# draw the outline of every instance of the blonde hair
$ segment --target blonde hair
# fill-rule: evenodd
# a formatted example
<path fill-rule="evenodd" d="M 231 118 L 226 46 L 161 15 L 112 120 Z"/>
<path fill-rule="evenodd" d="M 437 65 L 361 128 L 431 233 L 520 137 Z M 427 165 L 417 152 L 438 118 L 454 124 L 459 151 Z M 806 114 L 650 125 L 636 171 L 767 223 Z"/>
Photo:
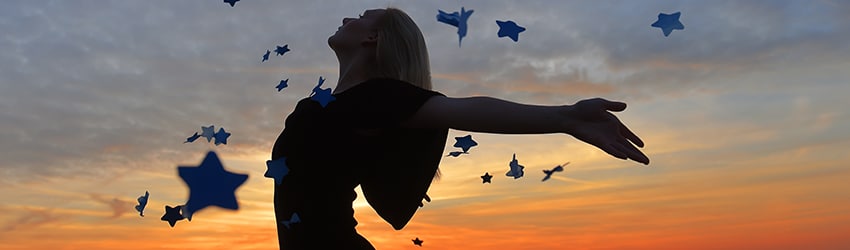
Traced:
<path fill-rule="evenodd" d="M 413 20 L 404 11 L 391 7 L 387 7 L 383 16 L 378 21 L 376 26 L 378 37 L 376 48 L 376 66 L 372 75 L 380 77 L 385 77 L 405 81 L 424 89 L 432 90 L 429 56 L 424 38 L 420 30 Z"/>

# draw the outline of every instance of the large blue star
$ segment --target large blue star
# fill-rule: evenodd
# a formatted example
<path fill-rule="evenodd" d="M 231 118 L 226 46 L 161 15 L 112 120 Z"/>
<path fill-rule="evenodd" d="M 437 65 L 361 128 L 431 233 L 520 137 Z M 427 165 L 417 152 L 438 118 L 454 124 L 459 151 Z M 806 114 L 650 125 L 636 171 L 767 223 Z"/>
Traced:
<path fill-rule="evenodd" d="M 288 174 L 289 170 L 286 164 L 286 157 L 282 157 L 273 161 L 271 159 L 266 162 L 267 166 L 267 170 L 264 174 L 264 177 L 273 178 L 277 186 L 282 183 L 282 179 Z"/>
<path fill-rule="evenodd" d="M 677 12 L 672 14 L 668 14 L 660 13 L 658 16 L 658 20 L 651 25 L 651 27 L 656 27 L 662 29 L 664 36 L 667 37 L 674 30 L 683 30 L 684 28 L 683 24 L 679 20 L 681 13 Z"/>
<path fill-rule="evenodd" d="M 284 54 L 289 51 L 291 50 L 288 47 L 288 43 L 287 45 L 281 46 L 276 46 L 275 53 L 279 56 L 283 55 Z"/>
<path fill-rule="evenodd" d="M 519 33 L 520 33 L 526 30 L 526 28 L 519 26 L 514 22 L 509 20 L 507 21 L 502 21 L 496 20 L 497 25 L 499 26 L 498 37 L 502 37 L 509 36 L 513 41 L 518 42 L 519 37 Z"/>
<path fill-rule="evenodd" d="M 457 27 L 458 29 L 457 33 L 459 37 L 459 47 L 461 46 L 462 40 L 467 34 L 467 21 L 469 17 L 470 17 L 474 10 L 465 11 L 463 6 L 459 14 L 458 12 L 447 13 L 441 10 L 438 10 L 437 21 L 441 22 Z"/>
<path fill-rule="evenodd" d="M 248 175 L 231 173 L 225 170 L 215 152 L 209 151 L 198 167 L 178 166 L 178 174 L 188 186 L 190 190 L 188 200 L 184 206 L 183 216 L 190 219 L 195 212 L 209 206 L 218 206 L 227 209 L 238 210 L 238 204 L 235 194 L 235 190 L 247 180 Z"/>

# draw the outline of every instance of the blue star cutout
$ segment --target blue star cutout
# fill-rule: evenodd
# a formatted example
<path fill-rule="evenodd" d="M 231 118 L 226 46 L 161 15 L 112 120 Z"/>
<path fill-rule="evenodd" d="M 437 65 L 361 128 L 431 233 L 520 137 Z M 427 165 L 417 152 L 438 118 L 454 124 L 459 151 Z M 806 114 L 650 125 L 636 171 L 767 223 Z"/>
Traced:
<path fill-rule="evenodd" d="M 170 225 L 173 228 L 177 221 L 185 219 L 183 218 L 185 217 L 181 214 L 182 206 L 171 207 L 167 205 L 165 207 L 165 213 L 161 218 L 162 221 L 167 221 Z"/>
<path fill-rule="evenodd" d="M 215 134 L 215 130 L 213 125 L 206 127 L 202 126 L 202 132 L 201 136 L 205 137 L 208 141 L 209 142 L 211 141 Z"/>
<path fill-rule="evenodd" d="M 189 198 L 184 207 L 183 215 L 187 218 L 191 218 L 195 212 L 209 206 L 218 206 L 222 208 L 236 210 L 238 209 L 238 203 L 234 193 L 236 189 L 244 183 L 247 179 L 249 175 L 241 174 L 237 174 L 226 171 L 215 152 L 209 151 L 198 167 L 178 166 L 178 174 L 188 186 L 190 190 L 189 194 Z"/>
<path fill-rule="evenodd" d="M 267 61 L 269 58 L 271 51 L 269 50 L 268 49 L 262 57 L 262 61 L 261 62 Z"/>
<path fill-rule="evenodd" d="M 473 12 L 473 10 L 466 11 L 462 6 L 460 13 L 457 12 L 447 13 L 441 10 L 438 10 L 437 21 L 451 25 L 457 27 L 458 29 L 457 33 L 459 37 L 459 47 L 461 46 L 462 40 L 467 34 L 467 21 Z"/>
<path fill-rule="evenodd" d="M 290 220 L 286 220 L 279 222 L 282 223 L 289 230 L 292 225 L 293 224 L 301 222 L 300 218 L 297 213 L 293 213 L 291 216 Z"/>
<path fill-rule="evenodd" d="M 320 76 L 318 85 L 313 88 L 313 91 L 311 96 L 311 100 L 317 101 L 322 107 L 326 107 L 330 102 L 335 100 L 335 98 L 332 94 L 331 88 L 324 89 L 320 88 L 323 83 L 324 83 L 324 79 Z"/>
<path fill-rule="evenodd" d="M 668 14 L 660 13 L 658 16 L 658 20 L 651 25 L 651 27 L 656 27 L 662 29 L 664 36 L 667 37 L 674 30 L 683 30 L 684 28 L 683 24 L 679 20 L 681 13 L 677 12 L 672 14 Z"/>
<path fill-rule="evenodd" d="M 264 177 L 273 178 L 277 186 L 282 183 L 282 179 L 288 174 L 289 170 L 286 164 L 286 157 L 282 157 L 274 161 L 270 160 L 266 161 L 267 166 L 267 170 L 264 174 Z"/>
<path fill-rule="evenodd" d="M 491 180 L 493 176 L 488 174 L 490 173 L 489 172 L 485 172 L 485 175 L 481 176 L 482 180 L 482 184 L 485 183 L 492 183 Z"/>
<path fill-rule="evenodd" d="M 278 55 L 276 56 L 280 56 L 284 54 L 289 51 L 291 50 L 288 48 L 288 44 L 281 47 L 282 46 L 276 46 L 275 53 Z"/>
<path fill-rule="evenodd" d="M 563 166 L 565 166 L 570 163 L 568 162 L 557 166 L 551 170 L 543 170 L 545 177 L 540 181 L 542 182 L 547 180 L 550 179 L 551 175 L 555 173 L 556 172 L 562 172 L 563 170 Z"/>
<path fill-rule="evenodd" d="M 513 160 L 509 163 L 510 169 L 506 174 L 506 176 L 513 177 L 515 178 L 513 179 L 518 179 L 524 175 L 524 166 L 518 164 L 515 154 L 513 156 Z"/>
<path fill-rule="evenodd" d="M 421 247 L 424 241 L 420 239 L 417 236 L 416 238 L 412 240 L 414 245 L 417 245 Z"/>
<path fill-rule="evenodd" d="M 281 80 L 279 84 L 276 87 L 279 92 L 283 89 L 287 87 L 288 87 L 288 80 L 290 79 L 285 79 L 287 80 Z"/>
<path fill-rule="evenodd" d="M 141 217 L 145 217 L 144 216 L 143 212 L 147 204 L 149 196 L 149 192 L 147 190 L 145 194 L 145 195 L 139 197 L 137 200 L 139 203 L 139 205 L 136 205 L 135 208 L 139 213 Z"/>
<path fill-rule="evenodd" d="M 462 154 L 468 154 L 468 152 L 456 151 L 452 151 L 454 152 L 449 152 L 447 156 L 446 154 L 446 157 L 450 156 L 455 157 L 457 157 Z"/>
<path fill-rule="evenodd" d="M 232 134 L 227 132 L 222 128 L 220 128 L 218 132 L 214 134 L 215 141 L 215 145 L 223 144 L 227 144 L 227 138 Z"/>
<path fill-rule="evenodd" d="M 234 7 L 236 3 L 237 2 L 241 0 L 225 0 L 222 2 L 230 4 L 232 8 L 233 7 Z"/>
<path fill-rule="evenodd" d="M 520 33 L 526 30 L 526 28 L 519 26 L 513 21 L 510 20 L 506 21 L 501 21 L 497 20 L 496 22 L 499 27 L 498 37 L 503 37 L 507 36 L 511 38 L 514 42 L 518 42 L 519 37 L 519 33 Z"/>
<path fill-rule="evenodd" d="M 465 135 L 467 136 L 459 137 L 455 137 L 456 141 L 456 143 L 452 146 L 457 147 L 458 147 L 462 149 L 464 153 L 467 153 L 470 148 L 479 144 L 472 139 L 471 135 Z"/>

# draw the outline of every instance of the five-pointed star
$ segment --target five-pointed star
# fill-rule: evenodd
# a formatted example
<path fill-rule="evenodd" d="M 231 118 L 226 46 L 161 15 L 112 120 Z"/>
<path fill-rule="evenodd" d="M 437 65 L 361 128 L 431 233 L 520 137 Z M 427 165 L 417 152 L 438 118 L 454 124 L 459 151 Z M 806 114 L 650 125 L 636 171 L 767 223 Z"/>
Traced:
<path fill-rule="evenodd" d="M 232 8 L 233 7 L 234 7 L 236 3 L 237 2 L 241 0 L 225 0 L 222 2 L 230 4 Z"/>
<path fill-rule="evenodd" d="M 498 34 L 497 32 L 498 37 L 503 37 L 507 36 L 511 38 L 514 42 L 518 42 L 519 37 L 519 33 L 520 33 L 526 30 L 526 28 L 519 26 L 513 21 L 510 20 L 506 21 L 501 21 L 497 20 L 496 22 L 499 27 Z"/>
<path fill-rule="evenodd" d="M 279 84 L 276 87 L 279 92 L 283 89 L 287 87 L 288 87 L 288 80 L 290 79 L 284 79 L 286 80 L 281 80 Z"/>
<path fill-rule="evenodd" d="M 227 132 L 222 128 L 220 128 L 218 132 L 214 134 L 215 141 L 215 145 L 223 144 L 227 144 L 227 138 L 232 134 Z"/>
<path fill-rule="evenodd" d="M 417 245 L 421 247 L 423 242 L 425 241 L 421 240 L 418 237 L 412 240 L 414 245 Z"/>
<path fill-rule="evenodd" d="M 286 164 L 286 157 L 282 157 L 273 161 L 271 159 L 266 162 L 267 166 L 267 170 L 264 174 L 264 177 L 273 178 L 277 186 L 282 183 L 282 179 L 288 174 L 289 170 Z"/>
<path fill-rule="evenodd" d="M 291 50 L 288 48 L 288 44 L 281 47 L 282 46 L 276 46 L 276 47 L 275 51 L 278 56 L 280 56 L 289 51 Z"/>
<path fill-rule="evenodd" d="M 471 135 L 465 135 L 467 136 L 459 137 L 455 137 L 456 141 L 456 143 L 452 146 L 457 147 L 458 147 L 462 149 L 464 153 L 467 153 L 470 148 L 479 144 L 472 139 Z"/>
<path fill-rule="evenodd" d="M 268 49 L 262 57 L 262 61 L 261 62 L 267 61 L 269 58 L 271 51 L 269 50 Z"/>
<path fill-rule="evenodd" d="M 218 206 L 227 209 L 237 210 L 239 206 L 234 193 L 236 189 L 244 183 L 247 179 L 249 175 L 231 173 L 225 170 L 215 152 L 209 151 L 198 167 L 178 166 L 178 174 L 190 188 L 189 198 L 185 205 L 183 215 L 188 218 L 191 218 L 195 212 L 209 206 Z"/>
<path fill-rule="evenodd" d="M 679 20 L 681 13 L 677 12 L 672 14 L 668 14 L 660 13 L 658 16 L 658 20 L 651 25 L 651 27 L 656 27 L 662 29 L 664 36 L 667 37 L 674 30 L 683 30 L 684 28 L 683 24 Z"/>
<path fill-rule="evenodd" d="M 165 213 L 161 218 L 162 221 L 167 221 L 170 225 L 173 228 L 177 221 L 185 219 L 183 215 L 181 215 L 182 206 L 171 207 L 167 205 L 165 207 Z"/>
<path fill-rule="evenodd" d="M 518 164 L 515 154 L 513 154 L 513 158 L 511 162 L 509 163 L 510 169 L 506 174 L 506 176 L 513 177 L 515 178 L 513 179 L 518 179 L 524 175 L 524 166 Z"/>
<path fill-rule="evenodd" d="M 209 143 L 215 135 L 215 130 L 213 125 L 210 125 L 212 126 L 206 127 L 202 126 L 202 132 L 201 136 L 205 137 L 208 141 Z"/>
<path fill-rule="evenodd" d="M 149 192 L 147 190 L 145 194 L 145 195 L 138 197 L 137 200 L 139 204 L 140 205 L 136 205 L 135 208 L 139 213 L 141 217 L 145 217 L 144 216 L 143 212 L 145 208 L 148 201 L 149 196 Z"/>
<path fill-rule="evenodd" d="M 485 183 L 492 183 L 491 180 L 493 176 L 488 174 L 490 173 L 489 172 L 485 172 L 485 173 L 486 174 L 481 176 L 482 180 L 482 184 Z"/>
<path fill-rule="evenodd" d="M 467 34 L 467 21 L 473 12 L 473 10 L 466 11 L 462 6 L 460 13 L 457 12 L 447 13 L 441 10 L 438 10 L 437 21 L 451 25 L 457 27 L 458 29 L 457 33 L 459 37 L 459 47 L 461 46 L 462 40 Z"/>

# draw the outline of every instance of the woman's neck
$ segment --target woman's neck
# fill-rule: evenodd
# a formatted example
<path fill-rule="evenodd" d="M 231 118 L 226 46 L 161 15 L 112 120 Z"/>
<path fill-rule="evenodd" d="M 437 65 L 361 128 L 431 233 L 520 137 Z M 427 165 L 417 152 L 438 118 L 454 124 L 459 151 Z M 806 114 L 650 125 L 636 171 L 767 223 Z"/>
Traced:
<path fill-rule="evenodd" d="M 365 53 L 358 53 L 351 57 L 346 57 L 338 56 L 340 64 L 339 71 L 339 79 L 336 87 L 332 93 L 336 94 L 340 93 L 358 84 L 374 77 L 369 73 L 375 70 L 368 67 L 375 67 L 374 58 L 370 59 Z"/>

